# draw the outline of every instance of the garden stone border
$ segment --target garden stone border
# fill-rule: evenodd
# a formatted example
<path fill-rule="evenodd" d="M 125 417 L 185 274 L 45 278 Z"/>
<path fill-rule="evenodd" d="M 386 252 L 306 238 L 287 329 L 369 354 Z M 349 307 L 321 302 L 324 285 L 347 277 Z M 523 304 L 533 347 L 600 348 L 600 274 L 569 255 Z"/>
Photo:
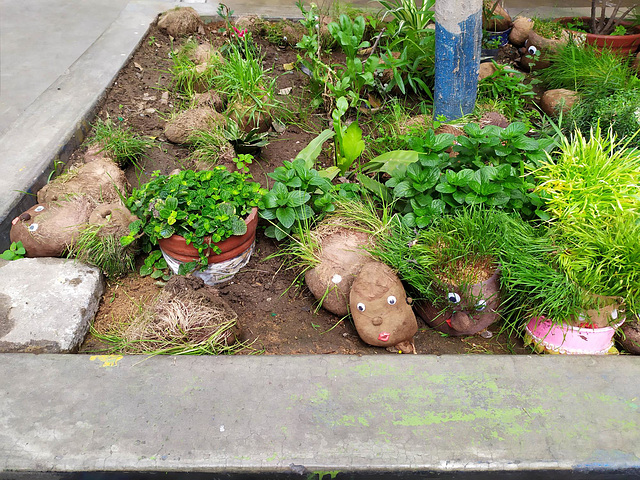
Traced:
<path fill-rule="evenodd" d="M 79 478 L 83 471 L 105 478 L 168 472 L 164 478 L 181 478 L 177 472 L 194 472 L 194 478 L 320 478 L 343 472 L 335 478 L 422 478 L 431 473 L 441 477 L 539 478 L 541 471 L 557 478 L 602 477 L 640 475 L 640 418 L 638 414 L 640 362 L 634 357 L 505 356 L 473 355 L 447 356 L 321 356 L 156 357 L 69 355 L 0 354 L 0 479 L 35 478 Z M 45 181 L 56 157 L 64 161 L 83 137 L 101 96 L 145 33 L 137 24 L 149 24 L 157 14 L 175 4 L 139 0 L 131 2 L 117 21 L 22 117 L 0 141 L 0 152 L 31 169 L 22 190 L 34 191 Z M 8 247 L 8 221 L 29 206 L 29 198 L 7 200 L 5 183 L 0 183 L 1 206 L 0 249 Z M 213 5 L 188 4 L 197 10 L 211 12 Z M 33 139 L 35 127 L 47 134 Z M 70 93 L 62 100 L 57 88 Z"/>

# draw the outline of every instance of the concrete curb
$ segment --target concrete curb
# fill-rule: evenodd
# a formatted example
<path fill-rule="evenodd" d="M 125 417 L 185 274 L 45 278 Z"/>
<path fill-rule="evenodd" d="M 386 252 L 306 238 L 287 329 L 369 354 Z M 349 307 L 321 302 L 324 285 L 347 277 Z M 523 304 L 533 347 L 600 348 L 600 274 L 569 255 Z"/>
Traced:
<path fill-rule="evenodd" d="M 6 475 L 31 472 L 198 472 L 212 474 L 246 474 L 263 475 L 300 474 L 312 479 L 314 472 L 341 472 L 355 477 L 392 472 L 395 476 L 505 473 L 520 477 L 527 472 L 591 475 L 626 471 L 626 477 L 640 474 L 640 404 L 637 383 L 629 380 L 640 377 L 640 363 L 633 357 L 515 356 L 308 356 L 162 357 L 0 354 L 0 377 L 5 385 L 0 391 L 0 471 Z"/>

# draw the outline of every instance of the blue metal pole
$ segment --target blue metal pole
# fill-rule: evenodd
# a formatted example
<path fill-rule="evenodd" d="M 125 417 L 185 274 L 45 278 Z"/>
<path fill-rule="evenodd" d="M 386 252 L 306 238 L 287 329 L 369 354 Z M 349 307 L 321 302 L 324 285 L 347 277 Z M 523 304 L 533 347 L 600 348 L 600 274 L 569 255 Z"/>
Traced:
<path fill-rule="evenodd" d="M 435 83 L 434 118 L 444 116 L 448 120 L 456 119 L 472 112 L 474 108 L 477 95 L 478 72 L 480 60 L 480 49 L 482 34 L 482 0 L 436 0 L 435 9 L 436 30 L 435 41 Z"/>

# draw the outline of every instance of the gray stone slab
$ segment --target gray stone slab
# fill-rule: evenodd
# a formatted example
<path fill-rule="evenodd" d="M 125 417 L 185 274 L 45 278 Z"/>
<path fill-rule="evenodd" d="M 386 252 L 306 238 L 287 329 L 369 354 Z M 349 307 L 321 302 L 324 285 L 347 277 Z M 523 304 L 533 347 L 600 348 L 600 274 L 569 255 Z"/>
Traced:
<path fill-rule="evenodd" d="M 71 260 L 55 258 L 26 258 L 0 264 L 0 352 L 67 353 L 76 350 L 83 340 L 96 313 L 104 290 L 104 279 L 99 269 Z"/>
<path fill-rule="evenodd" d="M 279 474 L 301 472 L 307 475 L 320 471 L 413 473 L 430 471 L 439 474 L 482 472 L 486 473 L 536 471 L 556 474 L 571 472 L 640 472 L 640 386 L 640 363 L 633 357 L 492 356 L 488 355 L 432 356 L 428 355 L 332 356 L 142 357 L 0 354 L 0 472 L 171 472 L 246 473 Z"/>

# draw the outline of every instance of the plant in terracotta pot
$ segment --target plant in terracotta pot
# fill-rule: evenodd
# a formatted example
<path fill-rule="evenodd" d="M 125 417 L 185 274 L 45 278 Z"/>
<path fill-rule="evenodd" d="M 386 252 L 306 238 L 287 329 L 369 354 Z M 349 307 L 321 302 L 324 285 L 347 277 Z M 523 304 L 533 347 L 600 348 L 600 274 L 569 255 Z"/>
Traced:
<path fill-rule="evenodd" d="M 619 0 L 612 2 L 604 0 L 591 0 L 591 15 L 587 17 L 565 17 L 558 20 L 580 36 L 584 36 L 585 41 L 599 49 L 608 48 L 623 54 L 633 53 L 640 44 L 640 29 L 631 22 L 625 20 L 638 4 L 634 4 L 621 10 L 623 1 Z M 607 12 L 608 6 L 613 9 Z"/>
<path fill-rule="evenodd" d="M 185 170 L 173 175 L 165 176 L 155 172 L 151 181 L 134 190 L 125 205 L 141 220 L 132 224 L 129 235 L 123 238 L 123 243 L 129 242 L 142 234 L 146 240 L 144 249 L 149 252 L 152 245 L 158 245 L 171 257 L 185 263 L 180 268 L 180 273 L 185 273 L 197 267 L 205 267 L 209 264 L 224 261 L 243 253 L 253 245 L 257 223 L 257 207 L 264 191 L 257 182 L 249 181 L 249 175 L 238 172 L 230 172 L 220 165 L 211 170 L 199 171 Z M 173 243 L 180 244 L 180 248 L 174 251 Z"/>

